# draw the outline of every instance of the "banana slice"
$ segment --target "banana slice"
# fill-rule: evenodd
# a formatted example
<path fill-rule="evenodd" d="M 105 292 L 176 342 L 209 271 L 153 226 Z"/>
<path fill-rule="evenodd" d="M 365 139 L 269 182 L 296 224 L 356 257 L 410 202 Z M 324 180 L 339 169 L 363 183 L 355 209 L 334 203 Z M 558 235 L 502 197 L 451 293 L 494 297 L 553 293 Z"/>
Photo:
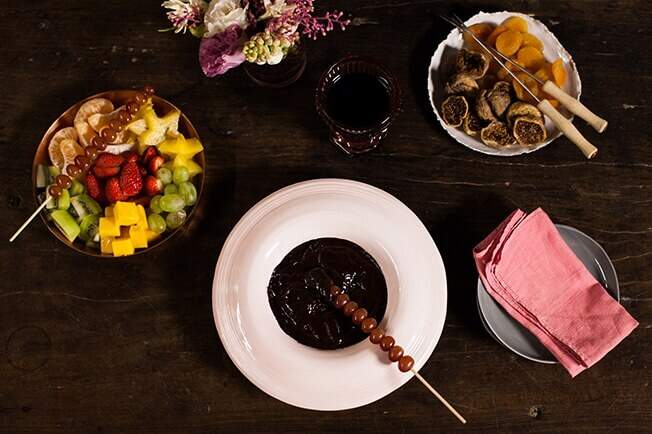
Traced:
<path fill-rule="evenodd" d="M 106 128 L 111 120 L 118 120 L 118 112 L 125 107 L 124 105 L 108 113 L 96 113 L 88 117 L 88 123 L 95 132 L 100 133 L 102 129 Z M 133 137 L 127 129 L 124 129 L 116 134 L 116 139 L 109 143 L 118 144 L 127 143 L 130 141 L 134 141 Z"/>
<path fill-rule="evenodd" d="M 84 150 L 76 141 L 69 139 L 65 139 L 60 142 L 59 146 L 64 162 L 63 166 L 64 170 L 69 164 L 74 164 L 74 160 L 77 155 L 84 155 Z"/>
<path fill-rule="evenodd" d="M 65 165 L 63 154 L 61 151 L 60 145 L 63 140 L 72 140 L 76 142 L 78 138 L 77 130 L 73 127 L 67 127 L 59 130 L 53 135 L 48 146 L 48 153 L 52 164 L 59 168 L 62 171 Z"/>
<path fill-rule="evenodd" d="M 84 147 L 89 145 L 91 138 L 97 134 L 88 123 L 88 117 L 97 113 L 111 113 L 114 109 L 113 103 L 109 100 L 104 98 L 95 98 L 84 103 L 79 109 L 75 117 L 74 122 L 75 129 L 76 129 L 81 143 Z"/>

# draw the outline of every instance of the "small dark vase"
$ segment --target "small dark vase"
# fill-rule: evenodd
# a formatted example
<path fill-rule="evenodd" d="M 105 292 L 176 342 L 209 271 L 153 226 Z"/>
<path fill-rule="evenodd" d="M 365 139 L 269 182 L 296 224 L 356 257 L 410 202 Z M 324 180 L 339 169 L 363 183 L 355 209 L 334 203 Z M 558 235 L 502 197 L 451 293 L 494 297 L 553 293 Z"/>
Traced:
<path fill-rule="evenodd" d="M 260 65 L 253 63 L 245 62 L 244 67 L 246 73 L 253 82 L 261 86 L 279 88 L 287 86 L 297 81 L 302 75 L 305 69 L 307 61 L 307 56 L 302 44 L 298 44 L 292 48 L 281 62 L 275 65 Z"/>

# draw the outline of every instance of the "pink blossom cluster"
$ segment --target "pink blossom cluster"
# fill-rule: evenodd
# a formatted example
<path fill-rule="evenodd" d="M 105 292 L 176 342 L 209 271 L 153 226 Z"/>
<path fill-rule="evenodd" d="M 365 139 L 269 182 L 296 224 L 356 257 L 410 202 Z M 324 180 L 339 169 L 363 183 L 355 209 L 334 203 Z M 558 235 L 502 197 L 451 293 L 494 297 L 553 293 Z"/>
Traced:
<path fill-rule="evenodd" d="M 303 35 L 314 40 L 319 36 L 325 36 L 327 32 L 334 30 L 337 25 L 342 31 L 350 24 L 350 20 L 343 17 L 343 12 L 339 11 L 326 12 L 323 16 L 314 16 L 314 0 L 295 0 L 287 4 L 294 5 L 293 9 L 277 18 L 271 19 L 266 29 L 272 32 L 276 32 L 281 29 L 285 30 L 289 28 L 298 29 Z M 289 35 L 282 35 L 287 37 Z"/>

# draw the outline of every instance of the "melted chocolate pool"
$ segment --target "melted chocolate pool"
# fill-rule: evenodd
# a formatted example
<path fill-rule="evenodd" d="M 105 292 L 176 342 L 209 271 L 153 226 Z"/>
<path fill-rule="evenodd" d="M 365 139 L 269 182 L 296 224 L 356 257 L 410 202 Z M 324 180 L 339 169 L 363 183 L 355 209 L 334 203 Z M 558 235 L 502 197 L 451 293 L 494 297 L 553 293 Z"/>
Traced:
<path fill-rule="evenodd" d="M 361 341 L 366 337 L 352 321 L 333 306 L 329 296 L 329 287 L 333 283 L 341 287 L 343 291 L 380 322 L 385 312 L 387 301 L 387 289 L 385 279 L 376 261 L 363 249 L 350 241 L 334 238 L 320 238 L 303 243 L 289 252 L 274 270 L 268 286 L 268 295 L 270 306 L 280 326 L 284 332 L 302 344 L 321 349 L 336 349 L 346 347 Z"/>

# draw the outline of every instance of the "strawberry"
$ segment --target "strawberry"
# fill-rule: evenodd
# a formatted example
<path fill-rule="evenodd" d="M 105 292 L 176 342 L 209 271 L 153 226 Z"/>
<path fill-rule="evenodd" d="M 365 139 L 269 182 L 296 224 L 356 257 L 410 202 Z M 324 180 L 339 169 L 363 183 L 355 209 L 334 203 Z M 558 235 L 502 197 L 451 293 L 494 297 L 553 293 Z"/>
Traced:
<path fill-rule="evenodd" d="M 100 154 L 99 154 L 94 164 L 99 167 L 118 167 L 122 165 L 125 161 L 124 157 L 120 155 L 116 155 L 105 152 Z"/>
<path fill-rule="evenodd" d="M 106 184 L 105 193 L 107 200 L 112 203 L 125 200 L 127 197 L 122 190 L 120 184 L 118 177 L 113 177 L 108 180 Z"/>
<path fill-rule="evenodd" d="M 144 166 L 138 165 L 139 169 L 140 172 L 143 177 L 147 175 L 148 174 L 147 170 L 143 167 Z"/>
<path fill-rule="evenodd" d="M 148 161 L 148 167 L 149 171 L 151 174 L 155 174 L 158 169 L 165 163 L 165 159 L 161 156 L 157 155 L 153 157 Z"/>
<path fill-rule="evenodd" d="M 142 156 L 142 163 L 146 165 L 152 157 L 157 156 L 158 154 L 157 148 L 154 146 L 148 146 Z"/>
<path fill-rule="evenodd" d="M 145 191 L 148 196 L 153 196 L 158 194 L 163 191 L 163 185 L 162 181 L 151 175 L 148 175 L 144 181 L 144 187 Z"/>
<path fill-rule="evenodd" d="M 143 206 L 145 208 L 149 206 L 151 199 L 151 197 L 147 196 L 141 196 L 132 200 L 133 202 Z"/>
<path fill-rule="evenodd" d="M 127 163 L 128 162 L 138 162 L 139 158 L 138 154 L 136 152 L 132 151 L 126 151 L 121 154 Z"/>
<path fill-rule="evenodd" d="M 86 184 L 88 195 L 97 201 L 100 201 L 103 197 L 102 190 L 99 182 L 97 178 L 91 173 L 87 173 L 86 178 Z"/>
<path fill-rule="evenodd" d="M 123 167 L 119 177 L 120 186 L 125 195 L 129 197 L 137 195 L 143 189 L 143 182 L 138 165 L 133 162 L 128 162 Z"/>
<path fill-rule="evenodd" d="M 120 166 L 100 166 L 94 165 L 92 168 L 92 173 L 99 178 L 108 178 L 117 175 L 120 171 Z"/>

